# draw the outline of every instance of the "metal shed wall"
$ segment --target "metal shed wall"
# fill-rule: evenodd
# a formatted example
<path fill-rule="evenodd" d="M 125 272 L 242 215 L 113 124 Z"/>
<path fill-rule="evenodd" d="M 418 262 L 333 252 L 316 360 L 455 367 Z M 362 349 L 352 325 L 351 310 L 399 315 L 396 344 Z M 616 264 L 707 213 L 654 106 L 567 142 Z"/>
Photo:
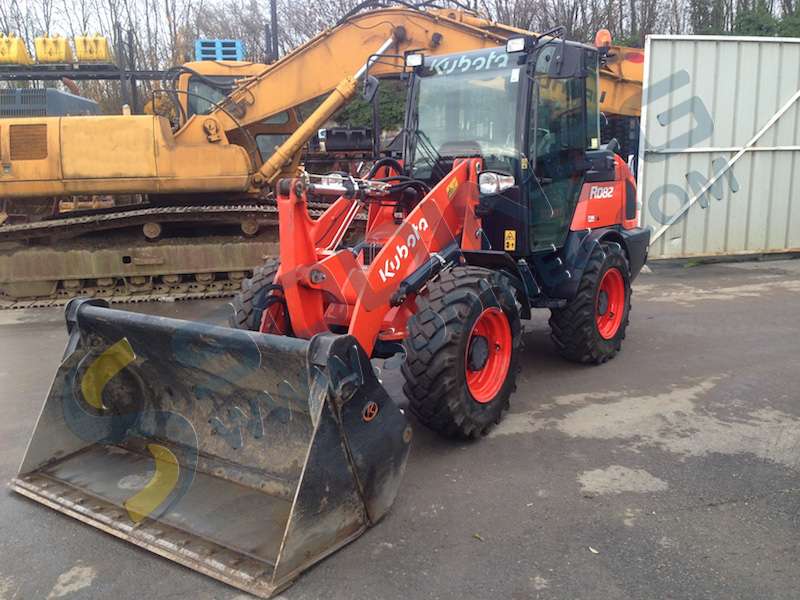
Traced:
<path fill-rule="evenodd" d="M 650 257 L 684 257 L 800 250 L 800 58 L 800 39 L 704 36 L 650 36 L 646 39 L 642 125 L 639 159 L 639 192 L 642 224 L 654 228 Z"/>

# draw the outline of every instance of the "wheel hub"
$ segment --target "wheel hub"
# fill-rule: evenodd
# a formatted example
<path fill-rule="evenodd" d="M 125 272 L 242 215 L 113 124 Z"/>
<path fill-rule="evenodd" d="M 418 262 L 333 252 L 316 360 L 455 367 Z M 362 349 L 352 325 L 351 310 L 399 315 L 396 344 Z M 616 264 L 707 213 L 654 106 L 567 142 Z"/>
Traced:
<path fill-rule="evenodd" d="M 607 291 L 601 289 L 599 294 L 598 301 L 598 307 L 597 309 L 598 315 L 602 316 L 606 314 L 608 310 L 609 299 Z"/>
<path fill-rule="evenodd" d="M 465 354 L 466 380 L 467 386 L 474 400 L 479 403 L 489 403 L 495 398 L 502 388 L 509 371 L 512 355 L 512 336 L 510 324 L 504 312 L 498 307 L 491 307 L 483 310 L 475 322 L 470 332 Z"/>
<path fill-rule="evenodd" d="M 612 339 L 617 333 L 622 323 L 627 299 L 624 279 L 619 269 L 611 266 L 604 274 L 600 282 L 596 300 L 595 315 L 597 330 L 601 337 L 608 340 Z"/>
<path fill-rule="evenodd" d="M 484 368 L 489 357 L 489 346 L 487 338 L 481 335 L 474 335 L 470 341 L 468 352 L 468 367 L 470 371 L 478 371 Z"/>

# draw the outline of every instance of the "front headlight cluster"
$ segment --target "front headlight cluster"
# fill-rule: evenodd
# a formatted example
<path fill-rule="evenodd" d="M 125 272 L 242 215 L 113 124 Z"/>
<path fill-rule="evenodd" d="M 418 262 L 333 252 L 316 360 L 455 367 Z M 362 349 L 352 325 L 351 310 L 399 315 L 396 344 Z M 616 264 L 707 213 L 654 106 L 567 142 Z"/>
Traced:
<path fill-rule="evenodd" d="M 516 184 L 513 175 L 508 175 L 487 171 L 480 173 L 478 179 L 480 194 L 496 194 L 512 187 Z"/>

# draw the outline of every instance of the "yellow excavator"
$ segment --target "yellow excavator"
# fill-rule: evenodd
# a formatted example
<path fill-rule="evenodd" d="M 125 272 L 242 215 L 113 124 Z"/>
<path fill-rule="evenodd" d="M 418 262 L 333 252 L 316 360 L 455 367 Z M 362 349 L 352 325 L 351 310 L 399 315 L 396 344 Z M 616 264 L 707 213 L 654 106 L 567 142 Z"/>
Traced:
<path fill-rule="evenodd" d="M 402 54 L 409 49 L 424 49 L 432 55 L 478 49 L 505 42 L 510 37 L 528 32 L 480 18 L 462 10 L 427 9 L 421 10 L 403 7 L 377 10 L 352 16 L 321 34 L 272 65 L 227 62 L 186 64 L 180 76 L 177 95 L 183 119 L 180 128 L 173 132 L 167 119 L 155 115 L 35 118 L 8 120 L 0 130 L 0 158 L 3 164 L 0 191 L 2 197 L 52 196 L 95 193 L 180 194 L 243 192 L 259 193 L 295 163 L 296 153 L 318 128 L 357 93 L 357 71 L 373 53 L 392 54 L 370 67 L 371 76 L 397 75 L 402 69 Z M 638 112 L 642 78 L 634 63 L 624 58 L 631 50 L 612 47 L 611 56 L 623 59 L 608 63 L 601 74 L 600 109 L 609 114 L 635 116 Z M 215 98 L 213 88 L 203 84 L 203 78 L 234 77 L 240 69 L 242 84 L 225 98 Z M 295 119 L 294 108 L 332 91 L 331 95 L 301 126 Z M 257 138 L 268 132 L 283 133 L 294 130 L 297 136 L 290 143 L 271 148 Z"/>
<path fill-rule="evenodd" d="M 6 305 L 61 303 L 76 295 L 111 296 L 118 301 L 143 299 L 152 294 L 194 298 L 235 292 L 244 274 L 274 250 L 274 237 L 249 240 L 169 238 L 155 244 L 139 239 L 115 240 L 109 233 L 140 227 L 149 241 L 161 237 L 163 227 L 233 224 L 252 237 L 264 223 L 275 223 L 276 210 L 270 188 L 281 177 L 297 174 L 304 144 L 373 77 L 397 76 L 403 71 L 403 54 L 419 49 L 432 56 L 494 47 L 525 31 L 482 19 L 466 11 L 403 6 L 353 14 L 269 66 L 246 63 L 193 64 L 182 68 L 176 86 L 178 122 L 175 130 L 167 117 L 156 115 L 28 118 L 0 121 L 0 198 L 16 199 L 100 194 L 133 195 L 147 199 L 147 203 L 0 228 L 1 240 L 21 244 L 0 252 L 0 302 Z M 598 102 L 605 114 L 634 114 L 641 92 L 641 77 L 627 72 L 624 58 L 614 67 L 613 57 L 625 57 L 627 49 L 611 48 L 601 74 Z M 298 106 L 328 95 L 302 124 L 298 117 Z M 229 94 L 221 98 L 214 77 L 237 83 Z M 83 243 L 86 235 L 103 236 L 103 244 Z M 45 239 L 50 244 L 30 246 Z"/>

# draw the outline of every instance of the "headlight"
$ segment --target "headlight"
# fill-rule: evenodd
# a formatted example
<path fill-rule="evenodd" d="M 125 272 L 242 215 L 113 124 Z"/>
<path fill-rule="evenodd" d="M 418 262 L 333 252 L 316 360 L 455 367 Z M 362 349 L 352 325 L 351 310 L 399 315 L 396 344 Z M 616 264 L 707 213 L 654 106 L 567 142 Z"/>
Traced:
<path fill-rule="evenodd" d="M 515 186 L 515 178 L 511 175 L 500 174 L 493 172 L 488 171 L 480 173 L 478 178 L 480 194 L 496 194 Z"/>
<path fill-rule="evenodd" d="M 524 51 L 526 46 L 526 38 L 522 37 L 507 39 L 506 50 L 507 53 L 512 53 Z"/>
<path fill-rule="evenodd" d="M 424 62 L 424 54 L 415 53 L 413 54 L 407 54 L 405 57 L 405 65 L 410 68 L 421 67 Z"/>

